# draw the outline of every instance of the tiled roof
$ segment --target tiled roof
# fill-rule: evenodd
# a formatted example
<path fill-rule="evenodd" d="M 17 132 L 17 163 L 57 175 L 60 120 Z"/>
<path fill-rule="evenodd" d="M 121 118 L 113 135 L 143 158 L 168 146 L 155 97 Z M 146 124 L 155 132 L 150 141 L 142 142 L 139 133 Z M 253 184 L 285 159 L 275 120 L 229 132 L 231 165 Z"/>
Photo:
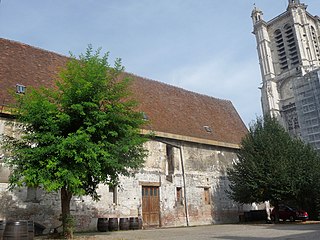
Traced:
<path fill-rule="evenodd" d="M 52 86 L 52 81 L 58 73 L 60 68 L 64 66 L 68 59 L 67 57 L 51 52 L 47 51 L 24 44 L 0 38 L 0 105 L 7 105 L 12 101 L 11 92 L 15 90 L 16 84 L 20 84 L 26 86 L 32 86 L 36 87 L 43 86 Z"/>
<path fill-rule="evenodd" d="M 134 97 L 139 103 L 139 110 L 144 112 L 150 121 L 145 127 L 148 130 L 193 138 L 232 144 L 239 144 L 242 137 L 248 132 L 240 117 L 231 102 L 227 100 L 223 100 L 199 94 L 166 84 L 130 74 L 126 74 L 133 79 L 132 90 Z M 0 38 L 0 105 L 7 105 L 12 101 L 9 92 L 15 90 L 16 83 L 26 86 L 52 86 L 53 81 L 60 68 L 64 66 L 68 58 L 58 54 L 13 41 Z M 205 126 L 209 127 L 206 131 Z"/>

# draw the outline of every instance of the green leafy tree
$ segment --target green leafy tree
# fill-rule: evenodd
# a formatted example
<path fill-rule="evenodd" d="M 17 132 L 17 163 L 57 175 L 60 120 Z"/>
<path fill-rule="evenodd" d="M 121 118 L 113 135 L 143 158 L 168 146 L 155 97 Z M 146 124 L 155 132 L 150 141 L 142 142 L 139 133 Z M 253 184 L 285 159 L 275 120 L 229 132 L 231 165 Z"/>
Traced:
<path fill-rule="evenodd" d="M 317 153 L 311 146 L 306 144 L 297 138 L 292 138 L 278 122 L 275 118 L 267 116 L 257 120 L 250 128 L 248 133 L 242 141 L 240 150 L 238 154 L 239 161 L 233 167 L 228 169 L 228 178 L 230 182 L 230 187 L 229 196 L 234 200 L 241 203 L 248 203 L 270 201 L 277 209 L 279 202 L 289 202 L 305 209 L 314 210 L 315 204 L 319 198 L 320 174 L 320 160 Z"/>
<path fill-rule="evenodd" d="M 128 89 L 131 80 L 122 77 L 123 68 L 120 60 L 116 60 L 113 68 L 108 63 L 108 54 L 100 57 L 100 50 L 94 52 L 90 45 L 85 54 L 80 55 L 78 59 L 73 56 L 59 75 L 54 88 L 48 89 L 29 89 L 25 95 L 19 98 L 16 115 L 19 123 L 20 138 L 4 137 L 4 146 L 11 154 L 5 160 L 13 170 L 10 179 L 10 187 L 22 186 L 41 187 L 50 192 L 55 191 L 61 194 L 62 219 L 64 232 L 67 238 L 72 238 L 72 218 L 70 214 L 70 203 L 72 196 L 89 195 L 95 200 L 99 199 L 97 192 L 98 184 L 116 185 L 120 175 L 129 175 L 142 166 L 147 153 L 143 146 L 147 139 L 140 134 L 140 128 L 144 122 L 142 113 L 135 111 L 137 104 L 132 98 Z"/>

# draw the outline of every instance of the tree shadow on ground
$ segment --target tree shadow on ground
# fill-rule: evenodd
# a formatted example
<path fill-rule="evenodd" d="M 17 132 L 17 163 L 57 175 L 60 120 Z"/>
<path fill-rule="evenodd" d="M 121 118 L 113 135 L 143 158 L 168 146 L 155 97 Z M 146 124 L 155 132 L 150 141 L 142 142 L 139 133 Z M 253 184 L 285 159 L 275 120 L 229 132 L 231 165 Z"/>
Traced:
<path fill-rule="evenodd" d="M 267 227 L 260 231 L 266 231 L 266 236 L 261 236 L 261 233 L 258 229 L 257 236 L 249 236 L 254 234 L 252 233 L 240 233 L 239 236 L 216 236 L 211 238 L 214 239 L 237 240 L 284 240 L 288 239 L 293 240 L 293 239 L 300 240 L 314 240 L 319 239 L 320 223 L 283 223 L 281 224 L 273 224 Z M 300 232 L 295 234 L 295 231 Z"/>

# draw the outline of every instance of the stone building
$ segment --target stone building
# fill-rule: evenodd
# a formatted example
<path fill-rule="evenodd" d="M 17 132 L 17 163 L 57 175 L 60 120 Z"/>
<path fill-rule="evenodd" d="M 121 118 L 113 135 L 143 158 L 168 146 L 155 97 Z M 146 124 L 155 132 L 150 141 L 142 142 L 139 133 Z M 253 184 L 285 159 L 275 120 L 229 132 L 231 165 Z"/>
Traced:
<path fill-rule="evenodd" d="M 318 99 L 320 92 L 314 91 L 312 97 L 308 97 L 308 87 L 311 88 L 310 77 L 311 75 L 319 80 L 320 58 L 320 17 L 311 15 L 307 10 L 307 5 L 297 0 L 289 0 L 286 11 L 272 19 L 268 21 L 263 20 L 263 12 L 256 7 L 252 10 L 253 32 L 256 36 L 257 48 L 262 78 L 261 93 L 262 108 L 264 114 L 269 113 L 274 116 L 276 116 L 286 129 L 293 135 L 300 136 L 320 150 L 320 133 L 319 129 L 320 119 L 317 113 L 320 109 Z"/>
<path fill-rule="evenodd" d="M 230 101 L 222 100 L 192 92 L 162 83 L 127 74 L 129 77 L 133 78 L 132 91 L 136 100 L 140 103 L 139 110 L 144 112 L 149 121 L 142 131 L 143 134 L 153 131 L 154 137 L 144 145 L 150 151 L 144 166 L 134 177 L 121 177 L 119 186 L 112 188 L 103 185 L 98 189 L 102 197 L 99 202 L 93 202 L 88 196 L 74 197 L 72 201 L 72 213 L 76 218 L 77 230 L 96 230 L 97 218 L 107 218 L 142 217 L 144 227 L 185 226 L 219 223 L 237 222 L 243 206 L 236 204 L 228 198 L 225 191 L 228 187 L 226 172 L 227 167 L 237 160 L 237 153 L 241 139 L 247 132 L 247 129 Z M 0 133 L 12 133 L 12 126 L 6 125 L 7 121 L 14 121 L 8 111 L 8 107 L 12 99 L 9 92 L 23 93 L 27 94 L 29 86 L 52 86 L 52 81 L 61 67 L 65 64 L 68 58 L 60 55 L 20 43 L 0 38 Z M 6 207 L 0 208 L 0 218 L 31 219 L 44 225 L 49 228 L 59 225 L 60 203 L 59 194 L 53 193 L 49 194 L 40 189 L 23 188 L 15 189 L 12 193 L 6 190 L 9 172 L 2 163 L 0 170 L 0 204 Z"/>

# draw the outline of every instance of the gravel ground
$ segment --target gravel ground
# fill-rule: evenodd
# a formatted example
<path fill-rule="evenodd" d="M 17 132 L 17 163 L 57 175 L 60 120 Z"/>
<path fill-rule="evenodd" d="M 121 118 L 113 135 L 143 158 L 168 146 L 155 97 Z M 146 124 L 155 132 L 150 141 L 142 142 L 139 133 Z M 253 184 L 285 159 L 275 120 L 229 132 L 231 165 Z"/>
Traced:
<path fill-rule="evenodd" d="M 75 239 L 104 240 L 102 239 L 111 240 L 267 240 L 271 239 L 276 240 L 320 240 L 320 222 L 309 222 L 303 223 L 299 223 L 264 224 L 229 224 L 191 227 L 171 228 L 140 230 L 136 230 L 108 232 L 81 233 L 75 234 Z"/>

